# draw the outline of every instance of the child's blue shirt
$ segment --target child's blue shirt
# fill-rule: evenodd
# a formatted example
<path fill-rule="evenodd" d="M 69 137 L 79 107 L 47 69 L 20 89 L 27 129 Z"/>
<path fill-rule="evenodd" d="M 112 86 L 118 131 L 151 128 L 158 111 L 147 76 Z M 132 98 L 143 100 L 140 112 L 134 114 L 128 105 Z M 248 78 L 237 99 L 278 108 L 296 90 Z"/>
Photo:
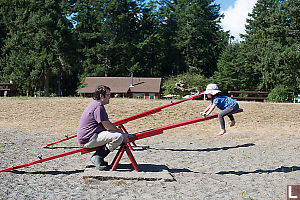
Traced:
<path fill-rule="evenodd" d="M 226 96 L 219 96 L 215 98 L 211 104 L 211 105 L 216 104 L 219 109 L 223 110 L 227 108 L 233 108 L 236 104 L 237 106 L 237 102 L 230 98 Z"/>

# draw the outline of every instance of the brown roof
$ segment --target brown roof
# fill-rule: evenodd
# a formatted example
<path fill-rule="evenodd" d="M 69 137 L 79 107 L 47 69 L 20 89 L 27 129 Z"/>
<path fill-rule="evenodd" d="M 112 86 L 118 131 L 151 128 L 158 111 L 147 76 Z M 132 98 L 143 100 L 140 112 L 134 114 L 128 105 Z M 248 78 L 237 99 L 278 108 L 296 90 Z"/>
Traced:
<path fill-rule="evenodd" d="M 139 92 L 143 93 L 147 92 L 154 93 L 159 93 L 160 91 L 161 82 L 161 78 L 150 78 L 134 77 L 133 80 L 133 86 L 135 87 L 130 87 L 131 83 L 131 78 L 129 77 L 86 77 L 84 84 L 86 86 L 78 90 L 79 93 L 94 93 L 95 90 L 98 85 L 105 85 L 111 88 L 111 93 L 126 93 L 129 91 L 136 93 L 140 93 Z"/>

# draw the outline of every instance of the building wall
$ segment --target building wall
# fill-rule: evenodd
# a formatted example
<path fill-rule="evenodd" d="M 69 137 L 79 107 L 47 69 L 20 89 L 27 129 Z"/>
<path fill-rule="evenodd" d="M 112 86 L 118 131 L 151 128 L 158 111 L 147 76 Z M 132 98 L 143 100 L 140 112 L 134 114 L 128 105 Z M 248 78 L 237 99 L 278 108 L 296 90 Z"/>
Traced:
<path fill-rule="evenodd" d="M 158 100 L 159 98 L 159 94 L 157 93 L 141 93 L 139 94 L 144 94 L 144 99 L 151 99 Z M 115 93 L 111 93 L 111 96 L 112 98 L 117 97 L 124 97 L 133 98 L 134 94 L 135 93 L 120 94 L 116 95 Z M 81 93 L 82 96 L 85 97 L 89 98 L 93 97 L 93 93 Z"/>
<path fill-rule="evenodd" d="M 159 98 L 159 94 L 157 93 L 132 93 L 128 96 L 130 96 L 130 98 L 134 98 L 134 96 L 140 96 L 137 94 L 142 94 L 144 97 L 144 99 L 149 99 L 158 100 Z"/>

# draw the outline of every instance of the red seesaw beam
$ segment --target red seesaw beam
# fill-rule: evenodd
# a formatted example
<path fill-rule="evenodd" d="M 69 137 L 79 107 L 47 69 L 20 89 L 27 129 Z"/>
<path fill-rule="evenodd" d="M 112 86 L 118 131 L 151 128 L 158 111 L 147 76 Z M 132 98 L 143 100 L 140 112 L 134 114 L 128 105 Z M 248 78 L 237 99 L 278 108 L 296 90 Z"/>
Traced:
<path fill-rule="evenodd" d="M 204 94 L 200 94 L 193 96 L 189 98 L 185 99 L 170 103 L 171 104 L 164 105 L 147 111 L 131 116 L 115 122 L 113 123 L 117 126 L 121 124 L 127 123 L 127 122 L 144 117 L 158 112 L 162 111 L 162 109 L 178 104 L 186 101 L 198 98 L 202 96 Z"/>
<path fill-rule="evenodd" d="M 75 134 L 76 135 L 68 136 L 65 138 L 58 141 L 54 142 L 41 146 L 41 148 L 45 148 L 52 145 L 65 141 L 76 137 L 78 136 Z"/>
<path fill-rule="evenodd" d="M 193 96 L 189 98 L 181 100 L 165 105 L 149 110 L 132 116 L 119 120 L 115 122 L 114 123 L 115 126 L 119 126 L 128 122 L 131 121 L 144 117 L 145 117 L 152 114 L 162 111 L 162 109 L 178 104 L 183 102 L 201 97 L 204 94 L 199 94 L 194 96 Z M 68 137 L 65 138 L 61 140 L 41 146 L 42 147 L 44 148 L 61 142 L 77 137 L 76 133 L 75 135 Z M 123 132 L 125 128 L 124 126 L 123 126 L 122 127 Z"/>
<path fill-rule="evenodd" d="M 199 122 L 208 120 L 213 119 L 218 117 L 218 114 L 215 114 L 204 117 L 200 117 L 189 120 L 184 121 L 168 125 L 157 128 L 152 129 L 134 134 L 133 137 L 130 138 L 130 142 L 148 137 L 149 137 L 163 133 L 164 130 L 172 129 L 178 127 Z M 243 112 L 242 108 L 237 111 L 233 113 L 235 114 L 236 113 Z"/>
<path fill-rule="evenodd" d="M 216 118 L 218 117 L 218 114 L 213 114 L 215 115 L 210 115 L 206 117 L 200 117 L 193 119 L 176 123 L 164 126 L 158 128 L 152 129 L 134 134 L 129 139 L 130 142 L 135 142 L 133 141 L 137 140 L 157 135 L 162 134 L 164 130 L 172 129 L 178 127 L 187 125 Z M 112 169 L 110 170 L 114 171 L 116 168 L 124 152 L 125 150 L 133 166 L 136 171 L 139 171 L 138 167 L 134 158 L 132 154 L 128 148 L 127 145 L 123 144 L 120 148 L 114 159 L 112 163 Z M 240 109 L 239 110 L 234 113 L 244 112 L 242 111 L 244 110 Z"/>

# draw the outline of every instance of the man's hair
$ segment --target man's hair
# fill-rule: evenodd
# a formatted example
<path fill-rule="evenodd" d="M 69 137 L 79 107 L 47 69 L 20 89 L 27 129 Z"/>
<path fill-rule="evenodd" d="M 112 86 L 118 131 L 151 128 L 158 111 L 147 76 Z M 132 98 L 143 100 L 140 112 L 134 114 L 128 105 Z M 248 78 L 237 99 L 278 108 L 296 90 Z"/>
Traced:
<path fill-rule="evenodd" d="M 103 85 L 99 85 L 96 89 L 94 93 L 93 99 L 96 100 L 100 100 L 100 94 L 102 94 L 105 98 L 106 94 L 106 91 L 109 90 L 109 91 L 112 90 L 108 87 Z"/>

